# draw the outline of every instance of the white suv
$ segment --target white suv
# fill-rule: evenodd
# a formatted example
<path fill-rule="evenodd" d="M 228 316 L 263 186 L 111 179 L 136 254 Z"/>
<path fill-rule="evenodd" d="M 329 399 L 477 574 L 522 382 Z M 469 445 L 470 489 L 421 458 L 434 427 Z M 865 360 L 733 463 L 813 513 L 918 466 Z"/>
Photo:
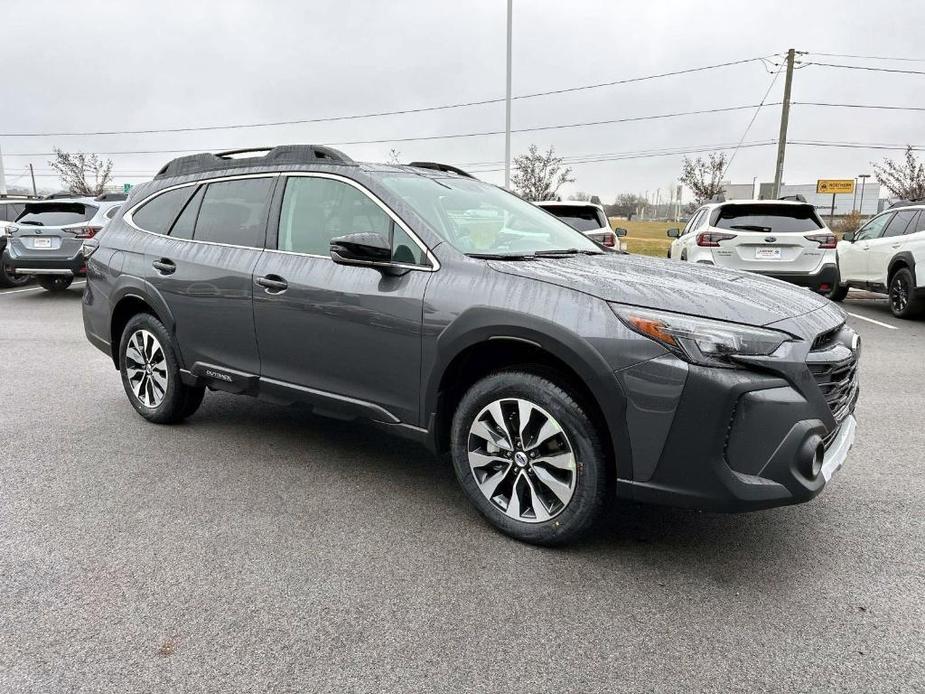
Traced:
<path fill-rule="evenodd" d="M 606 247 L 626 252 L 626 243 L 622 238 L 628 232 L 622 228 L 612 229 L 602 205 L 593 202 L 577 201 L 533 201 L 535 205 L 539 206 L 598 243 Z"/>
<path fill-rule="evenodd" d="M 800 201 L 772 200 L 738 200 L 705 204 L 694 213 L 684 230 L 670 228 L 667 233 L 673 240 L 668 255 L 670 259 L 709 264 L 754 272 L 790 282 L 828 296 L 837 288 L 836 238 L 820 218 L 813 205 Z"/>
<path fill-rule="evenodd" d="M 925 203 L 896 206 L 872 218 L 855 233 L 847 232 L 838 244 L 837 255 L 840 283 L 832 298 L 842 300 L 850 287 L 861 288 L 888 294 L 890 307 L 894 315 L 900 318 L 912 318 L 925 312 Z"/>

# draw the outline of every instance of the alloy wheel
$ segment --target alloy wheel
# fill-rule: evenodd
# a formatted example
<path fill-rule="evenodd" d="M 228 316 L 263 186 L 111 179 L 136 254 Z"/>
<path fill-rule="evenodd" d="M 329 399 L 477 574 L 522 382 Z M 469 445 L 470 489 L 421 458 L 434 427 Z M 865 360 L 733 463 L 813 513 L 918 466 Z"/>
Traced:
<path fill-rule="evenodd" d="M 162 346 L 156 337 L 148 330 L 140 329 L 134 332 L 128 341 L 125 353 L 125 366 L 127 378 L 135 397 L 146 407 L 155 408 L 159 406 L 165 397 L 169 381 L 165 354 Z"/>
<path fill-rule="evenodd" d="M 529 523 L 544 522 L 560 514 L 572 499 L 577 481 L 577 466 L 574 451 L 562 426 L 545 410 L 533 403 L 520 398 L 503 398 L 492 402 L 481 410 L 470 427 L 468 439 L 468 460 L 473 477 L 482 494 L 496 507 L 512 519 Z"/>
<path fill-rule="evenodd" d="M 892 308 L 895 313 L 902 313 L 907 307 L 909 300 L 909 288 L 904 278 L 900 275 L 895 277 L 891 285 L 889 294 Z"/>

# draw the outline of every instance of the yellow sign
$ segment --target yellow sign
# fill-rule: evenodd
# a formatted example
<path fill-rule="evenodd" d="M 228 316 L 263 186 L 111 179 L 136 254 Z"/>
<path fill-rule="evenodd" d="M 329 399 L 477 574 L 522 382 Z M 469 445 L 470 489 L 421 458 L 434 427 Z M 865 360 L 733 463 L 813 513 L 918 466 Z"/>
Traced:
<path fill-rule="evenodd" d="M 816 193 L 819 194 L 850 194 L 854 193 L 855 183 L 854 179 L 818 179 Z"/>

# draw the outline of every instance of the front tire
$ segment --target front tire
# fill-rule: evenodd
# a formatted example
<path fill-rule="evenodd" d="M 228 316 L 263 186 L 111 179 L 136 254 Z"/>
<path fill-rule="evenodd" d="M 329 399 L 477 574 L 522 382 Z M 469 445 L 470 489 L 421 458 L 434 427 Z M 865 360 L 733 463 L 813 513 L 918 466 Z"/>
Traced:
<path fill-rule="evenodd" d="M 50 292 L 60 292 L 69 288 L 73 281 L 73 276 L 50 275 L 38 276 L 39 282 L 42 288 Z"/>
<path fill-rule="evenodd" d="M 512 370 L 495 373 L 475 383 L 462 398 L 453 417 L 451 433 L 452 458 L 456 475 L 466 495 L 484 517 L 499 530 L 518 540 L 539 545 L 557 545 L 573 541 L 588 531 L 600 515 L 606 495 L 609 461 L 598 430 L 584 405 L 571 389 L 543 375 L 526 371 Z"/>
<path fill-rule="evenodd" d="M 15 273 L 10 265 L 0 263 L 0 288 L 4 288 L 19 287 L 24 285 L 29 282 L 32 278 L 30 275 L 20 275 Z"/>
<path fill-rule="evenodd" d="M 915 318 L 925 312 L 925 300 L 915 297 L 915 279 L 911 271 L 907 268 L 901 268 L 891 277 L 888 290 L 888 294 L 891 311 L 896 318 L 907 319 Z"/>
<path fill-rule="evenodd" d="M 179 422 L 194 413 L 202 401 L 204 388 L 188 386 L 183 383 L 180 376 L 179 365 L 170 335 L 161 322 L 151 314 L 138 314 L 128 321 L 120 340 L 119 355 L 120 372 L 125 391 L 132 405 L 141 416 L 154 423 L 166 424 Z"/>

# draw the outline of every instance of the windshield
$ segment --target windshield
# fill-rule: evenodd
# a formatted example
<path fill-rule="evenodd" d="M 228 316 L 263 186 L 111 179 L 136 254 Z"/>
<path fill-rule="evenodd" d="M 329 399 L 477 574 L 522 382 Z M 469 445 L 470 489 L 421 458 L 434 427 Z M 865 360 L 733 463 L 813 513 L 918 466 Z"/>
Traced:
<path fill-rule="evenodd" d="M 56 202 L 47 202 L 45 203 L 28 203 L 16 221 L 20 224 L 43 226 L 62 226 L 81 223 L 90 220 L 95 214 L 97 210 L 95 206 L 78 203 Z"/>
<path fill-rule="evenodd" d="M 562 205 L 545 205 L 541 207 L 554 215 L 573 228 L 582 232 L 595 231 L 609 227 L 601 212 L 596 208 L 588 206 Z"/>
<path fill-rule="evenodd" d="M 812 205 L 758 204 L 760 205 L 738 204 L 720 207 L 717 219 L 711 225 L 720 229 L 782 233 L 796 233 L 819 230 L 824 226 Z"/>
<path fill-rule="evenodd" d="M 380 179 L 384 185 L 402 199 L 427 221 L 440 236 L 454 247 L 464 253 L 486 255 L 527 255 L 539 252 L 561 250 L 575 250 L 581 252 L 600 252 L 600 248 L 585 236 L 541 209 L 497 187 L 471 179 L 442 178 L 438 179 L 415 175 L 388 175 Z"/>

